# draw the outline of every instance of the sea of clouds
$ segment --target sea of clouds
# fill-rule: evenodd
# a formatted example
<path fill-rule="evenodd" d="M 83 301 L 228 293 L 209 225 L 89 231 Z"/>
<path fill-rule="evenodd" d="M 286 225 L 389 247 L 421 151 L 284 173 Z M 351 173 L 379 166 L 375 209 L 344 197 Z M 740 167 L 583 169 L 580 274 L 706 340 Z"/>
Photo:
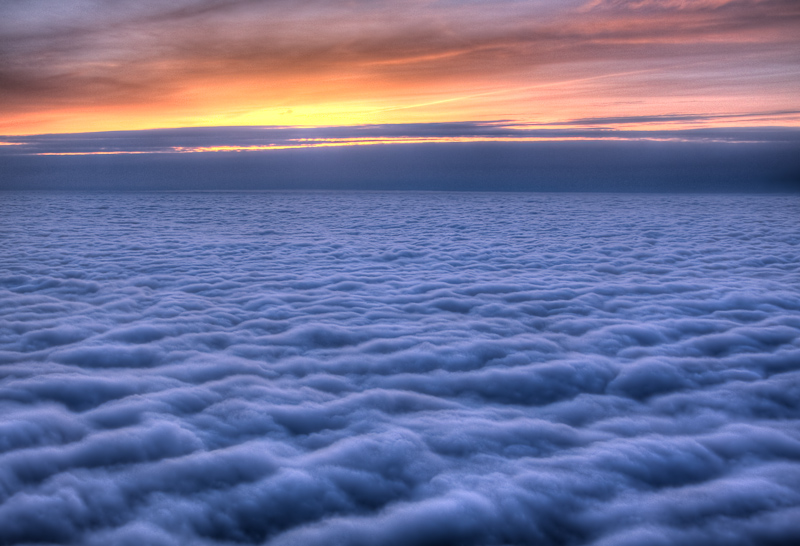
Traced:
<path fill-rule="evenodd" d="M 0 198 L 0 544 L 176 545 L 195 544 L 354 545 L 785 545 L 800 540 L 800 196 L 691 195 L 222 192 L 218 193 L 110 194 L 5 193 Z"/>

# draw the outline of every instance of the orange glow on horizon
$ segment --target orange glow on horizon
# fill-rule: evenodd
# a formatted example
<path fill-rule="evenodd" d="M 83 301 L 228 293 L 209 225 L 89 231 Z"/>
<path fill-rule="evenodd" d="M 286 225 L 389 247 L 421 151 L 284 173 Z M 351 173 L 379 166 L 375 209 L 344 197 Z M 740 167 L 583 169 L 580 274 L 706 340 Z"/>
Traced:
<path fill-rule="evenodd" d="M 588 78 L 582 81 L 560 82 L 467 94 L 440 95 L 366 101 L 328 102 L 296 106 L 244 109 L 203 103 L 190 108 L 162 105 L 83 109 L 65 109 L 0 119 L 0 134 L 10 136 L 52 133 L 77 133 L 186 127 L 276 126 L 313 127 L 504 120 L 519 125 L 535 124 L 542 127 L 570 125 L 581 126 L 581 119 L 606 117 L 610 111 L 617 117 L 692 115 L 712 114 L 709 119 L 694 121 L 657 121 L 623 125 L 608 123 L 607 128 L 639 130 L 770 125 L 800 127 L 800 114 L 790 111 L 786 99 L 760 100 L 759 104 L 766 113 L 752 113 L 746 108 L 754 103 L 752 97 L 738 97 L 722 100 L 715 96 L 690 96 L 671 101 L 633 101 L 627 105 L 624 97 L 613 98 L 599 88 L 593 98 L 592 85 L 600 78 Z M 606 102 L 618 104 L 615 108 L 607 107 Z M 240 103 L 256 101 L 243 98 Z M 204 112 L 201 116 L 192 112 Z"/>

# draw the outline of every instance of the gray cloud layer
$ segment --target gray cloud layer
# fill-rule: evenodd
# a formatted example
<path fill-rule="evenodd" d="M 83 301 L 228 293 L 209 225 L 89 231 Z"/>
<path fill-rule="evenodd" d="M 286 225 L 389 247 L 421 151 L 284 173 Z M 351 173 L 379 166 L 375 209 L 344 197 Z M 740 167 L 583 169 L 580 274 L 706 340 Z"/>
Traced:
<path fill-rule="evenodd" d="M 320 193 L 217 193 L 209 194 L 6 194 L 0 202 L 0 531 L 0 543 L 155 544 L 656 544 L 789 544 L 800 539 L 800 236 L 797 197 Z"/>
<path fill-rule="evenodd" d="M 662 130 L 628 130 L 610 128 L 606 126 L 644 123 L 656 121 L 697 121 L 731 117 L 717 116 L 670 115 L 666 116 L 649 116 L 576 119 L 557 124 L 572 126 L 568 128 L 542 128 L 535 125 L 522 126 L 504 121 L 367 125 L 305 128 L 299 127 L 199 127 L 149 130 L 13 136 L 0 136 L 0 141 L 11 145 L 0 146 L 0 155 L 59 154 L 88 154 L 100 152 L 174 152 L 184 149 L 219 147 L 279 146 L 297 146 L 317 141 L 335 141 L 346 139 L 367 139 L 379 142 L 384 139 L 491 138 L 523 141 L 527 138 L 561 139 L 673 140 L 678 141 L 750 143 L 800 143 L 800 129 L 785 127 L 740 127 Z M 798 112 L 778 112 L 752 115 L 794 114 Z"/>

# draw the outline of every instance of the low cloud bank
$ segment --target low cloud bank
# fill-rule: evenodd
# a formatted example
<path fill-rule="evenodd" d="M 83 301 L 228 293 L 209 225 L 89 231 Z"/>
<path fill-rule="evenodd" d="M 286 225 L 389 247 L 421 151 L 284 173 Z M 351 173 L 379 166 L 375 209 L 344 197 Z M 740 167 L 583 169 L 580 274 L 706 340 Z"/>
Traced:
<path fill-rule="evenodd" d="M 793 127 L 750 126 L 684 129 L 646 129 L 630 130 L 623 128 L 628 124 L 683 121 L 711 121 L 733 116 L 674 115 L 576 119 L 552 124 L 548 127 L 504 121 L 388 124 L 318 127 L 247 126 L 237 127 L 195 127 L 143 130 L 9 136 L 0 136 L 0 155 L 77 154 L 175 153 L 207 150 L 276 148 L 291 146 L 314 146 L 322 144 L 345 144 L 357 141 L 377 144 L 394 140 L 503 139 L 523 141 L 527 139 L 612 139 L 636 141 L 716 142 L 747 144 L 762 143 L 800 144 L 800 130 Z M 735 116 L 751 123 L 747 115 Z M 783 112 L 778 114 L 795 114 L 799 112 Z"/>
<path fill-rule="evenodd" d="M 800 201 L 787 196 L 403 194 L 302 193 L 114 194 L 9 194 L 0 204 L 0 415 L 0 543 L 5 544 L 511 544 L 788 544 L 800 539 Z"/>
<path fill-rule="evenodd" d="M 601 124 L 647 123 L 661 118 L 656 117 L 596 118 L 569 121 L 574 127 L 519 126 L 502 121 L 371 125 L 342 127 L 213 127 L 0 137 L 0 190 L 106 190 L 137 191 L 168 190 L 370 190 L 643 192 L 800 192 L 800 130 L 783 127 L 752 127 L 679 130 L 637 130 L 609 129 Z M 666 120 L 697 118 L 692 116 L 666 116 Z"/>
<path fill-rule="evenodd" d="M 116 191 L 191 190 L 387 190 L 601 192 L 800 192 L 800 141 L 745 142 L 553 141 L 549 142 L 505 142 L 397 144 L 240 152 L 156 153 L 113 155 L 40 156 L 0 153 L 0 190 L 93 190 Z"/>

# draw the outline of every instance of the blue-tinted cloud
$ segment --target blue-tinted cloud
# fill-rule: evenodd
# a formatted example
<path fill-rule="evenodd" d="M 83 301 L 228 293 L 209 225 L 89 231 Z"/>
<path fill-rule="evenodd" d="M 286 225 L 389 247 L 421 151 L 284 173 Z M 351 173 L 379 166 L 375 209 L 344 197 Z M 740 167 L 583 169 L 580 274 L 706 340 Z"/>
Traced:
<path fill-rule="evenodd" d="M 800 392 L 800 268 L 797 196 L 313 193 L 6 194 L 0 202 L 0 375 L 0 543 L 168 544 L 789 544 L 800 538 Z"/>

